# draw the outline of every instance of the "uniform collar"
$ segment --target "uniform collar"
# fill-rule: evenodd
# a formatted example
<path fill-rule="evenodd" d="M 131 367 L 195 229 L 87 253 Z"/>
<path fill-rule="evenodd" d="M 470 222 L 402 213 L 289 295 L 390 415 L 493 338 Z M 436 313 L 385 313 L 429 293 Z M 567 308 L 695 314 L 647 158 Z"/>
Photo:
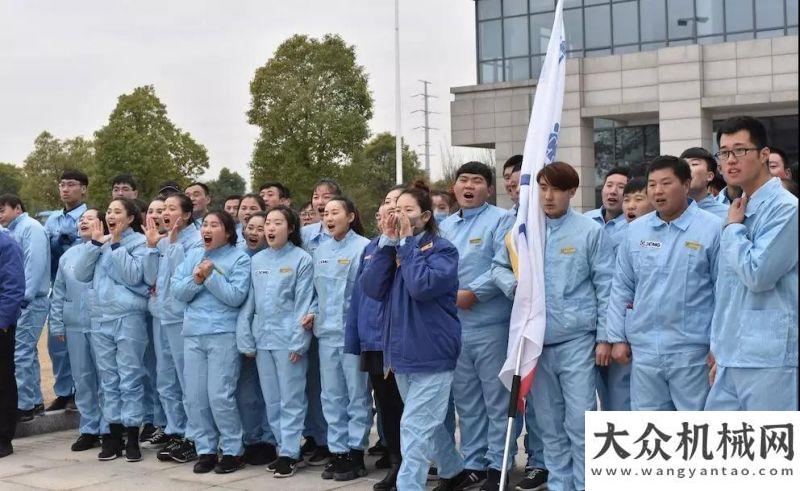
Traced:
<path fill-rule="evenodd" d="M 64 215 L 68 215 L 77 221 L 80 217 L 86 210 L 88 206 L 84 203 L 82 203 L 70 210 L 63 209 L 62 212 Z"/>
<path fill-rule="evenodd" d="M 23 212 L 17 217 L 9 223 L 8 227 L 7 227 L 9 231 L 13 231 L 18 225 L 28 217 L 28 213 L 27 212 Z"/>
<path fill-rule="evenodd" d="M 285 245 L 279 249 L 274 249 L 268 246 L 266 250 L 269 255 L 277 258 L 285 255 L 291 251 L 296 247 L 292 242 L 288 241 Z"/>
<path fill-rule="evenodd" d="M 552 218 L 545 216 L 546 225 L 548 229 L 554 229 L 559 227 L 566 221 L 568 217 L 574 213 L 574 211 L 571 207 L 560 217 L 556 218 Z"/>
<path fill-rule="evenodd" d="M 458 215 L 460 218 L 465 219 L 471 218 L 478 215 L 488 208 L 489 204 L 486 202 L 480 206 L 475 208 L 465 209 L 461 209 Z"/>
<path fill-rule="evenodd" d="M 749 197 L 745 210 L 745 216 L 749 217 L 755 214 L 762 205 L 776 194 L 782 187 L 779 178 L 773 177 L 766 182 Z"/>
<path fill-rule="evenodd" d="M 679 217 L 671 222 L 669 223 L 682 231 L 688 230 L 687 229 L 697 211 L 698 207 L 697 202 L 691 199 L 687 199 L 689 205 Z M 666 226 L 667 222 L 663 221 L 658 214 L 658 212 L 652 212 L 649 219 L 650 221 L 650 225 L 654 228 L 658 228 L 662 226 Z"/>

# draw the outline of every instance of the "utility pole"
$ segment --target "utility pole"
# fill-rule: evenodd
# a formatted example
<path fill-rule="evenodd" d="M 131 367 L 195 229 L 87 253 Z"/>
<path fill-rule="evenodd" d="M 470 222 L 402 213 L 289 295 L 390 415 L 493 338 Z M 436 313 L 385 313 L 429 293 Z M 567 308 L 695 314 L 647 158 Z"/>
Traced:
<path fill-rule="evenodd" d="M 401 116 L 401 99 L 400 55 L 399 28 L 399 0 L 395 0 L 395 24 L 394 28 L 395 56 L 395 103 L 396 117 L 395 121 L 396 127 L 396 184 L 402 184 L 403 180 L 402 155 L 402 139 Z"/>
<path fill-rule="evenodd" d="M 419 82 L 423 83 L 423 93 L 415 94 L 414 97 L 423 97 L 423 109 L 412 111 L 412 113 L 423 112 L 424 121 L 423 125 L 415 127 L 414 129 L 424 129 L 424 154 L 425 172 L 430 180 L 430 130 L 438 130 L 430 126 L 429 114 L 438 114 L 438 112 L 431 111 L 429 108 L 429 99 L 437 97 L 428 93 L 428 86 L 432 83 L 425 80 L 419 80 Z"/>

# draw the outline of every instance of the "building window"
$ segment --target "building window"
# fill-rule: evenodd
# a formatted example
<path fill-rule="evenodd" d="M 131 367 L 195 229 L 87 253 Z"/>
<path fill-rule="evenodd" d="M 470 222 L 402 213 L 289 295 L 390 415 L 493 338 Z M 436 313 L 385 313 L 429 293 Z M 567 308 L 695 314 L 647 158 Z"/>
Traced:
<path fill-rule="evenodd" d="M 585 8 L 584 24 L 585 36 L 585 45 L 586 49 L 611 47 L 611 31 L 610 10 L 609 5 L 600 5 Z"/>
<path fill-rule="evenodd" d="M 644 176 L 646 168 L 646 163 L 659 155 L 659 128 L 657 124 L 640 126 L 619 126 L 611 120 L 596 119 L 594 135 L 595 165 L 595 189 L 596 207 L 601 206 L 600 192 L 607 172 L 615 166 L 630 166 L 632 176 Z"/>

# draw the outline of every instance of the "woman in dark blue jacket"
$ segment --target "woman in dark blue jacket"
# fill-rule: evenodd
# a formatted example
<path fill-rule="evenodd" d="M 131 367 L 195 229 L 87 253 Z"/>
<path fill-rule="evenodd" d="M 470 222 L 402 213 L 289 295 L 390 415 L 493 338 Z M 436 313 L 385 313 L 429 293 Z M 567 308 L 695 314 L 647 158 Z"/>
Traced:
<path fill-rule="evenodd" d="M 383 355 L 385 368 L 393 372 L 405 405 L 401 422 L 401 447 L 403 460 L 397 480 L 397 489 L 424 489 L 429 463 L 433 459 L 439 466 L 439 474 L 444 479 L 452 478 L 462 470 L 462 461 L 455 449 L 455 443 L 443 425 L 446 415 L 456 361 L 460 350 L 461 328 L 456 311 L 456 294 L 458 287 L 458 252 L 450 242 L 438 236 L 429 193 L 424 184 L 416 184 L 398 197 L 395 213 L 383 217 L 381 225 L 383 234 L 371 259 L 365 266 L 360 281 L 365 294 L 384 303 L 386 310 L 384 317 Z"/>

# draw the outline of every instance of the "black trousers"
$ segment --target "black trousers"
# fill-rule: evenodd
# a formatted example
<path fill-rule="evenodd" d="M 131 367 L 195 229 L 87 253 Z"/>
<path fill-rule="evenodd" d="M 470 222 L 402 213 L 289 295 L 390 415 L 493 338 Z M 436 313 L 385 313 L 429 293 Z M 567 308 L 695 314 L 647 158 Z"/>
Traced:
<path fill-rule="evenodd" d="M 0 442 L 7 443 L 12 441 L 15 432 L 17 417 L 17 386 L 15 376 L 15 365 L 14 361 L 15 345 L 15 326 L 12 326 L 7 329 L 0 329 Z"/>
<path fill-rule="evenodd" d="M 377 404 L 378 410 L 381 414 L 385 442 L 384 443 L 389 453 L 399 456 L 401 452 L 400 449 L 400 424 L 404 405 L 395 380 L 393 372 L 389 372 L 388 378 L 381 374 L 370 372 L 369 377 Z"/>

